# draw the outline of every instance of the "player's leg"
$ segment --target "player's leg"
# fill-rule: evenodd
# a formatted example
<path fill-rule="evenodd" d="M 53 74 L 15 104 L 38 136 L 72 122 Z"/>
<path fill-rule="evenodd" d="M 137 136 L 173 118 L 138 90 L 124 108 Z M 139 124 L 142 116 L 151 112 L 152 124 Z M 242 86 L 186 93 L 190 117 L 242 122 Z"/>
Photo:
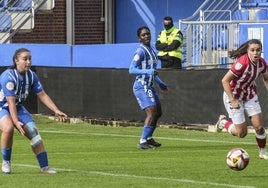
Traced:
<path fill-rule="evenodd" d="M 146 117 L 144 123 L 144 127 L 143 127 L 141 136 L 140 140 L 138 144 L 138 148 L 143 149 L 148 149 L 153 148 L 148 144 L 147 139 L 152 133 L 155 127 L 150 125 L 154 120 L 155 116 L 156 118 L 157 110 L 153 92 L 151 87 L 145 87 L 144 86 L 140 88 L 136 90 L 134 90 L 134 93 L 139 104 L 142 110 L 144 110 L 146 114 Z"/>
<path fill-rule="evenodd" d="M 154 147 L 160 147 L 161 145 L 162 144 L 158 142 L 153 138 L 153 134 L 157 126 L 157 122 L 158 120 L 162 115 L 162 109 L 160 101 L 158 96 L 155 92 L 155 100 L 157 105 L 156 106 L 156 114 L 155 112 L 153 120 L 150 125 L 152 126 L 152 130 L 151 134 L 147 139 L 148 144 Z"/>
<path fill-rule="evenodd" d="M 268 154 L 267 154 L 265 149 L 266 145 L 266 132 L 264 127 L 262 113 L 258 98 L 258 96 L 255 96 L 254 98 L 245 103 L 245 107 L 246 111 L 250 118 L 252 125 L 255 130 L 255 133 L 257 144 L 259 148 L 259 157 L 264 159 L 268 159 Z"/>
<path fill-rule="evenodd" d="M 1 138 L 1 142 L 2 160 L 3 160 L 2 165 L 2 172 L 8 174 L 12 173 L 11 172 L 11 156 L 12 152 L 13 136 L 14 130 L 13 123 L 9 115 L 7 115 L 3 114 L 3 108 L 0 112 L 0 128 L 2 132 Z"/>
<path fill-rule="evenodd" d="M 255 135 L 258 147 L 259 147 L 259 157 L 263 159 L 268 159 L 268 154 L 266 152 L 266 133 L 265 129 L 263 125 L 263 121 L 262 116 L 261 114 L 257 114 L 252 116 L 251 119 L 252 124 L 255 130 Z"/>
<path fill-rule="evenodd" d="M 148 125 L 144 127 L 143 133 L 141 137 L 141 139 L 145 139 L 140 141 L 146 141 L 151 146 L 156 147 L 160 147 L 161 145 L 161 144 L 155 141 L 153 137 L 153 134 L 156 128 L 157 124 L 157 119 L 160 117 L 158 112 L 159 108 L 159 106 L 154 106 L 153 108 L 149 107 L 150 108 L 145 109 L 147 115 L 146 116 L 145 125 Z"/>
<path fill-rule="evenodd" d="M 223 97 L 223 101 L 227 112 L 232 121 L 227 120 L 227 119 L 225 115 L 220 115 L 218 122 L 216 124 L 217 129 L 220 130 L 224 128 L 228 131 L 227 132 L 235 136 L 237 136 L 241 138 L 245 137 L 247 134 L 247 126 L 245 118 L 245 111 L 244 104 L 241 102 L 239 102 L 240 108 L 238 109 L 233 109 L 229 100 L 226 94 L 224 92 Z"/>
<path fill-rule="evenodd" d="M 25 136 L 30 140 L 30 144 L 32 148 L 32 150 L 36 157 L 42 172 L 47 173 L 56 173 L 56 171 L 48 167 L 48 160 L 47 153 L 44 146 L 42 139 L 39 133 L 35 123 L 32 117 L 28 111 L 23 107 L 19 107 L 21 108 L 18 108 L 18 116 L 19 114 L 20 121 L 24 123 L 23 128 L 25 132 Z"/>
<path fill-rule="evenodd" d="M 30 145 L 31 143 L 32 150 L 36 157 L 42 172 L 47 173 L 56 173 L 56 171 L 48 167 L 48 160 L 47 153 L 46 151 L 41 137 L 34 122 L 32 121 L 27 123 L 23 126 L 23 128 L 25 132 L 25 136 L 30 140 Z"/>

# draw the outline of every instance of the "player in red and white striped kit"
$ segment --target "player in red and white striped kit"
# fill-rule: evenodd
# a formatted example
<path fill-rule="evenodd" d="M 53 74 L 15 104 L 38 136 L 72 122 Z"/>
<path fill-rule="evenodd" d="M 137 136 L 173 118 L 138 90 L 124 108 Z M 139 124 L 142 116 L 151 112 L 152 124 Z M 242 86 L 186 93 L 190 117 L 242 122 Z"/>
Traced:
<path fill-rule="evenodd" d="M 268 75 L 267 66 L 265 60 L 261 57 L 262 49 L 262 44 L 259 40 L 255 39 L 251 39 L 240 46 L 237 50 L 233 50 L 229 52 L 229 57 L 235 59 L 236 59 L 230 69 L 225 75 L 222 80 L 223 89 L 224 89 L 223 97 L 223 101 L 226 109 L 228 113 L 229 117 L 232 121 L 228 121 L 225 115 L 220 115 L 219 119 L 216 125 L 218 131 L 224 128 L 231 134 L 235 136 L 242 138 L 247 135 L 247 125 L 245 117 L 245 111 L 248 116 L 255 131 L 256 140 L 259 148 L 259 157 L 263 159 L 268 159 L 268 155 L 265 148 L 266 144 L 266 134 L 263 122 L 262 113 L 258 98 L 256 84 L 256 80 L 261 74 L 265 86 L 268 90 Z"/>

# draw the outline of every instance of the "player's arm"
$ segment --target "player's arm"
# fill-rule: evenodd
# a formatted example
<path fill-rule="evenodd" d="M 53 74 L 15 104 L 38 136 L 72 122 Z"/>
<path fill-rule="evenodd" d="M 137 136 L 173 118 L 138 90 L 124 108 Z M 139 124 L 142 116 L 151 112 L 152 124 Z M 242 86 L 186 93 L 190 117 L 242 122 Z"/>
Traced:
<path fill-rule="evenodd" d="M 233 108 L 239 108 L 239 105 L 237 100 L 235 99 L 231 90 L 230 83 L 234 78 L 235 80 L 235 75 L 233 74 L 231 70 L 229 70 L 225 75 L 222 80 L 222 85 L 224 90 L 227 95 L 229 100 L 231 103 Z"/>
<path fill-rule="evenodd" d="M 41 102 L 45 105 L 51 110 L 52 110 L 59 119 L 61 121 L 65 121 L 67 119 L 67 115 L 59 110 L 58 108 L 52 100 L 46 93 L 44 90 L 38 93 L 37 94 L 37 95 Z"/>
<path fill-rule="evenodd" d="M 168 88 L 166 84 L 161 80 L 159 76 L 155 75 L 154 79 L 155 81 L 163 91 L 168 91 Z"/>
<path fill-rule="evenodd" d="M 130 74 L 141 75 L 145 74 L 150 75 L 154 75 L 155 73 L 155 69 L 143 69 L 137 68 L 140 66 L 138 66 L 141 62 L 143 58 L 143 53 L 142 55 L 141 51 L 139 51 L 135 54 L 130 66 L 129 71 Z"/>

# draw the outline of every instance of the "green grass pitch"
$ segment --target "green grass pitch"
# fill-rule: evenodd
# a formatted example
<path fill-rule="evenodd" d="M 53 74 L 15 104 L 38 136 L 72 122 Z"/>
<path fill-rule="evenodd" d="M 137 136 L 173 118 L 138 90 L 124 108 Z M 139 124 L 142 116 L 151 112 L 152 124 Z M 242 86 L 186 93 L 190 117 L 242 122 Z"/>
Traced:
<path fill-rule="evenodd" d="M 57 170 L 57 174 L 42 174 L 39 169 L 37 162 L 31 150 L 30 145 L 28 140 L 17 132 L 14 135 L 14 142 L 12 160 L 12 174 L 8 175 L 4 174 L 0 174 L 0 187 L 11 188 L 17 187 L 22 188 L 103 188 L 194 188 L 262 188 L 268 186 L 268 161 L 259 159 L 254 134 L 249 134 L 246 138 L 240 139 L 232 136 L 226 133 L 211 133 L 200 131 L 160 128 L 156 129 L 155 135 L 155 139 L 162 143 L 162 147 L 154 150 L 140 150 L 136 147 L 141 131 L 142 127 L 112 127 L 84 124 L 77 124 L 61 123 L 41 117 L 35 116 L 36 122 L 46 147 L 48 154 L 50 166 Z M 248 167 L 242 171 L 233 171 L 227 167 L 225 157 L 229 150 L 236 147 L 242 147 L 250 154 L 250 161 Z"/>

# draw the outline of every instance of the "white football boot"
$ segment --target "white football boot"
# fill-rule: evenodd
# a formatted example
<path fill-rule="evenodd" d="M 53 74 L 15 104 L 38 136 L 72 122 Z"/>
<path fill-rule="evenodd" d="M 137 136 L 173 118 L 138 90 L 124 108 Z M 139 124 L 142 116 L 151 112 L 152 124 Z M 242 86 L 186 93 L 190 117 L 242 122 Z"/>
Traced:
<path fill-rule="evenodd" d="M 259 151 L 259 157 L 262 159 L 266 159 L 267 161 L 268 158 L 268 154 L 265 149 L 266 148 L 260 148 Z"/>
<path fill-rule="evenodd" d="M 221 132 L 224 128 L 224 125 L 220 122 L 224 119 L 226 119 L 226 116 L 224 115 L 220 115 L 218 120 L 216 124 L 215 125 L 215 130 L 216 128 L 217 132 Z"/>
<path fill-rule="evenodd" d="M 43 167 L 41 170 L 42 173 L 49 174 L 55 174 L 56 172 L 57 171 L 53 169 L 47 166 L 48 167 Z"/>
<path fill-rule="evenodd" d="M 11 165 L 9 161 L 3 161 L 2 164 L 2 172 L 6 174 L 10 174 L 11 172 Z"/>

